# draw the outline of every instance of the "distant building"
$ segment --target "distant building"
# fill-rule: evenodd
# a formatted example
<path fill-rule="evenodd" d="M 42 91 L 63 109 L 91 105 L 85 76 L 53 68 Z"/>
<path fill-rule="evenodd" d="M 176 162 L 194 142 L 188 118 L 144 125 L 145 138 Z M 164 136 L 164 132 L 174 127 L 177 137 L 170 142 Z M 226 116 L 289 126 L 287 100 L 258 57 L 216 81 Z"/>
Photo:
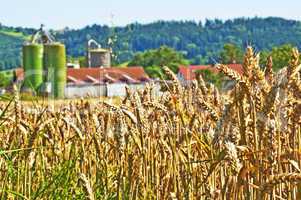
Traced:
<path fill-rule="evenodd" d="M 111 67 L 111 53 L 109 49 L 107 49 L 101 48 L 101 45 L 99 43 L 92 39 L 90 39 L 87 44 L 87 61 L 88 67 L 92 68 L 99 67 L 107 67 L 105 68 Z"/>
<path fill-rule="evenodd" d="M 219 70 L 212 65 L 193 65 L 189 66 L 180 66 L 177 74 L 177 78 L 180 80 L 183 85 L 187 85 L 187 84 L 191 83 L 191 81 L 196 79 L 196 73 L 197 71 L 208 70 L 215 74 L 219 73 Z M 227 64 L 228 67 L 237 72 L 240 74 L 244 73 L 243 72 L 243 69 L 241 64 Z M 233 85 L 233 82 L 230 80 L 224 80 L 226 81 L 223 88 L 227 89 Z"/>
<path fill-rule="evenodd" d="M 86 96 L 93 97 L 106 96 L 110 97 L 115 96 L 125 96 L 125 89 L 126 85 L 134 90 L 140 89 L 144 87 L 146 83 L 150 83 L 152 81 L 145 72 L 142 67 L 129 67 L 125 68 L 113 67 L 108 68 L 82 68 L 78 69 L 70 68 L 67 69 L 67 83 L 65 89 L 65 97 L 67 98 L 88 97 Z M 24 77 L 23 69 L 19 68 L 15 70 L 16 74 L 16 81 L 19 82 L 23 81 Z"/>
<path fill-rule="evenodd" d="M 87 60 L 88 60 L 89 67 L 93 68 L 98 67 L 110 67 L 111 65 L 111 56 L 110 51 L 106 49 L 99 48 L 97 49 L 89 49 L 88 52 Z"/>

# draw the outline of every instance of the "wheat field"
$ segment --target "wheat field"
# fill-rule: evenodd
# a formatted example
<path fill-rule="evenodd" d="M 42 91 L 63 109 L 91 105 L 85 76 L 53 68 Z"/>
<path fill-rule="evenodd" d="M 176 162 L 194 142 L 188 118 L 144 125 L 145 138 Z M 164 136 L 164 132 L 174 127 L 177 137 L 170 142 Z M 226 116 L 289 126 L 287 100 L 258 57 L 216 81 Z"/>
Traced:
<path fill-rule="evenodd" d="M 259 54 L 255 54 L 252 48 L 248 46 L 244 59 L 242 76 L 221 63 L 215 66 L 236 83 L 234 88 L 226 93 L 221 93 L 211 84 L 205 82 L 200 75 L 187 87 L 182 86 L 177 78 L 168 68 L 164 67 L 166 74 L 173 82 L 162 96 L 153 96 L 153 85 L 148 85 L 143 91 L 133 92 L 128 89 L 126 97 L 118 105 L 102 101 L 87 102 L 83 100 L 75 102 L 63 103 L 58 109 L 38 104 L 31 106 L 20 101 L 18 91 L 10 102 L 2 102 L 0 106 L 0 199 L 116 199 L 121 200 L 160 199 L 180 200 L 225 199 L 301 199 L 301 128 L 301 89 L 299 51 L 295 48 L 291 53 L 291 61 L 278 72 L 273 72 L 271 57 L 263 70 L 259 65 Z"/>

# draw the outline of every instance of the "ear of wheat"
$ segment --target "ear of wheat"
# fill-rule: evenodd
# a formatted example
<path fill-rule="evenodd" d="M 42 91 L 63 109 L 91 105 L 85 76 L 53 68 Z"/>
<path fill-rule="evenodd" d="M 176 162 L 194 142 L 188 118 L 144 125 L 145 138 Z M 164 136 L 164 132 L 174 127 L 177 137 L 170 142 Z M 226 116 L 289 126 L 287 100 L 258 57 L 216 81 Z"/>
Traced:
<path fill-rule="evenodd" d="M 243 65 L 243 75 L 222 64 L 216 64 L 217 69 L 235 83 L 235 87 L 229 92 L 219 91 L 213 84 L 207 84 L 200 75 L 191 85 L 183 86 L 174 73 L 167 67 L 163 67 L 171 83 L 161 96 L 155 96 L 152 84 L 137 92 L 126 88 L 126 97 L 118 102 L 81 100 L 63 103 L 59 106 L 43 108 L 42 104 L 31 105 L 30 103 L 21 101 L 16 87 L 14 100 L 7 102 L 0 102 L 0 189 L 0 199 L 202 199 L 301 199 L 300 163 L 301 157 L 301 132 L 300 69 L 299 52 L 294 48 L 288 67 L 276 72 L 272 71 L 272 60 L 269 56 L 264 72 L 258 64 L 259 55 L 255 55 L 252 48 L 248 46 Z"/>

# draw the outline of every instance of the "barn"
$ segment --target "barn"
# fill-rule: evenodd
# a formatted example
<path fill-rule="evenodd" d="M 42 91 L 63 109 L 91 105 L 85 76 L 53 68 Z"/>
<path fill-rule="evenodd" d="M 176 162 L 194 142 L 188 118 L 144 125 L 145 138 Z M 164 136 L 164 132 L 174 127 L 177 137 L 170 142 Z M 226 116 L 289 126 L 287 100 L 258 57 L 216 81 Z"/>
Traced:
<path fill-rule="evenodd" d="M 125 87 L 127 86 L 133 90 L 137 90 L 143 88 L 147 83 L 151 83 L 152 81 L 145 72 L 143 67 L 128 67 L 122 68 L 118 67 L 102 68 L 103 67 L 95 68 L 81 68 L 77 69 L 73 68 L 67 68 L 67 83 L 65 87 L 65 98 L 93 97 L 97 97 L 104 96 L 108 97 L 119 96 L 123 96 L 126 94 Z M 17 82 L 22 82 L 24 79 L 24 75 L 23 68 L 15 69 L 16 79 Z"/>

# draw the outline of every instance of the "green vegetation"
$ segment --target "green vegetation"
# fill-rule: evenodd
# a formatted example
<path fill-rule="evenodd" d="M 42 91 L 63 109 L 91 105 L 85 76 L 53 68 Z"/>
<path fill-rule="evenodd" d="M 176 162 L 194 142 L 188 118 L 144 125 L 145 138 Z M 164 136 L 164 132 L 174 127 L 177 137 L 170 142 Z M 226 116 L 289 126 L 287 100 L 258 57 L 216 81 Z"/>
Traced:
<path fill-rule="evenodd" d="M 10 84 L 12 79 L 13 79 L 13 73 L 10 71 L 3 71 L 1 72 L 0 73 L 0 87 L 6 87 Z"/>
<path fill-rule="evenodd" d="M 287 65 L 288 62 L 291 57 L 291 52 L 293 48 L 293 46 L 289 44 L 286 44 L 281 46 L 275 47 L 273 47 L 271 51 L 265 51 L 261 52 L 261 58 L 260 62 L 263 66 L 266 63 L 267 59 L 268 56 L 271 55 L 273 60 L 273 66 L 274 70 L 278 71 L 278 70 Z M 301 59 L 301 54 L 300 57 Z"/>
<path fill-rule="evenodd" d="M 243 59 L 243 53 L 242 49 L 241 49 L 237 46 L 233 44 L 229 43 L 228 43 L 224 45 L 223 49 L 220 54 L 220 62 L 224 64 L 238 63 L 242 63 Z"/>
<path fill-rule="evenodd" d="M 183 53 L 193 64 L 205 64 L 212 63 L 219 60 L 220 52 L 223 48 L 225 44 L 230 43 L 235 45 L 242 50 L 246 44 L 250 44 L 255 47 L 257 51 L 264 50 L 270 50 L 275 46 L 279 46 L 288 43 L 301 48 L 301 22 L 292 20 L 287 20 L 280 18 L 255 18 L 240 18 L 232 20 L 223 21 L 219 20 L 208 20 L 204 23 L 199 23 L 191 21 L 160 21 L 153 23 L 143 25 L 138 23 L 130 24 L 125 27 L 116 27 L 113 31 L 117 38 L 114 44 L 113 50 L 117 52 L 117 62 L 121 63 L 132 59 L 137 52 L 143 52 L 147 50 L 160 48 L 161 46 L 165 45 Z M 61 33 L 57 33 L 56 37 L 65 43 L 67 48 L 67 53 L 73 56 L 81 56 L 85 54 L 87 37 L 96 39 L 104 47 L 108 47 L 108 40 L 112 35 L 111 28 L 107 26 L 93 25 L 77 30 L 67 30 Z"/>
<path fill-rule="evenodd" d="M 20 32 L 11 31 L 7 31 L 1 30 L 0 33 L 6 34 L 6 35 L 15 37 L 24 39 L 25 40 L 29 40 L 30 38 L 30 36 L 28 35 L 24 35 L 24 33 Z"/>
<path fill-rule="evenodd" d="M 226 21 L 216 20 L 207 20 L 204 24 L 191 21 L 169 21 L 171 22 L 161 21 L 143 25 L 138 23 L 130 24 L 124 27 L 116 27 L 112 30 L 109 26 L 94 25 L 75 30 L 67 28 L 63 31 L 58 32 L 52 31 L 57 39 L 65 44 L 67 49 L 67 54 L 73 57 L 84 56 L 86 51 L 86 43 L 89 38 L 93 38 L 100 42 L 103 47 L 110 48 L 112 47 L 115 53 L 113 61 L 114 65 L 126 62 L 132 59 L 136 53 L 159 48 L 164 45 L 173 48 L 181 53 L 193 64 L 205 64 L 212 63 L 220 60 L 220 53 L 223 49 L 225 44 L 234 44 L 241 50 L 246 44 L 250 44 L 255 47 L 257 51 L 271 51 L 273 47 L 288 44 L 301 48 L 301 22 L 292 20 L 287 20 L 280 18 L 256 18 L 240 18 Z M 25 37 L 34 32 L 34 29 L 16 28 L 0 26 L 0 70 L 20 66 L 20 56 L 21 47 Z M 22 35 L 15 34 L 22 33 Z"/>
<path fill-rule="evenodd" d="M 187 65 L 188 63 L 184 58 L 182 54 L 178 52 L 173 49 L 166 46 L 163 46 L 158 49 L 145 51 L 146 52 L 136 54 L 132 60 L 128 63 L 128 66 L 143 66 L 148 74 L 152 77 L 155 78 L 162 78 L 163 71 L 161 67 L 164 66 L 168 66 L 173 72 L 177 72 L 179 65 Z"/>
<path fill-rule="evenodd" d="M 21 38 L 17 38 L 15 37 L 9 36 L 6 34 L 0 32 L 0 70 L 5 70 L 10 69 L 14 67 L 17 67 L 21 65 L 21 48 L 23 41 Z"/>
<path fill-rule="evenodd" d="M 24 43 L 25 39 L 28 39 L 28 36 L 34 32 L 34 29 L 25 28 L 17 27 L 18 28 L 4 26 L 0 24 L 0 70 L 5 70 L 15 68 L 21 66 L 21 60 L 22 44 Z"/>

